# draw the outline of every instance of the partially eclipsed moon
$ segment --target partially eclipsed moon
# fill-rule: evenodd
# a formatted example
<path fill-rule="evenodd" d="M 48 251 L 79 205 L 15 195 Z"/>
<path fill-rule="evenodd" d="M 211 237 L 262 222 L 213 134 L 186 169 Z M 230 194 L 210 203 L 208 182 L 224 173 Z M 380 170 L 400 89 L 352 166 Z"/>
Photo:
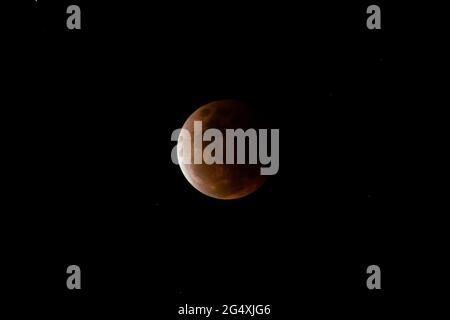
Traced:
<path fill-rule="evenodd" d="M 211 197 L 219 199 L 237 199 L 245 196 L 257 190 L 264 182 L 266 178 L 260 174 L 260 164 L 207 164 L 194 164 L 193 158 L 194 150 L 191 150 L 191 164 L 183 163 L 179 161 L 182 172 L 191 185 L 204 194 Z M 257 129 L 257 124 L 256 119 L 247 105 L 241 102 L 232 100 L 220 100 L 205 105 L 196 110 L 185 122 L 183 128 L 189 131 L 191 138 L 190 146 L 194 146 L 194 121 L 202 121 L 202 135 L 205 130 L 212 128 L 219 129 L 222 133 L 224 137 L 224 147 L 225 145 L 225 129 L 236 129 L 240 128 L 244 130 L 251 128 Z M 184 149 L 190 147 L 186 141 L 183 144 L 183 139 L 178 140 L 179 147 Z M 211 142 L 207 141 L 203 143 L 203 148 Z"/>

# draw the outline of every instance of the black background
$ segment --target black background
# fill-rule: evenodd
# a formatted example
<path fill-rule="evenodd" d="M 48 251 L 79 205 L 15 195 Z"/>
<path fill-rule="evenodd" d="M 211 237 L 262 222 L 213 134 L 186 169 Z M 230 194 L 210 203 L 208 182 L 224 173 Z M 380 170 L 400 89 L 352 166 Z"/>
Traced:
<path fill-rule="evenodd" d="M 15 81 L 26 87 L 27 94 L 17 94 L 11 135 L 17 152 L 12 155 L 14 182 L 9 189 L 15 204 L 11 214 L 17 248 L 9 265 L 21 275 L 12 278 L 18 296 L 26 295 L 36 302 L 31 309 L 41 309 L 58 317 L 117 314 L 131 318 L 139 316 L 176 318 L 178 305 L 272 304 L 274 319 L 314 314 L 317 318 L 342 315 L 354 318 L 376 318 L 389 312 L 400 315 L 414 300 L 417 288 L 427 280 L 411 278 L 411 265 L 418 265 L 416 252 L 421 249 L 412 226 L 422 223 L 410 212 L 425 205 L 425 194 L 418 198 L 401 149 L 406 143 L 395 133 L 402 110 L 401 103 L 408 79 L 398 63 L 405 26 L 395 22 L 400 10 L 382 3 L 382 30 L 366 30 L 367 3 L 341 5 L 330 1 L 315 4 L 249 1 L 138 4 L 84 1 L 30 2 L 21 25 L 32 50 Z M 266 115 L 272 128 L 280 128 L 280 171 L 258 191 L 242 200 L 223 201 L 207 198 L 191 187 L 169 157 L 174 144 L 169 137 L 195 109 L 208 102 L 227 98 L 243 100 Z M 66 290 L 66 267 L 77 263 L 82 269 L 82 291 Z M 382 269 L 382 291 L 369 291 L 366 287 L 366 268 L 375 263 Z M 67 5 L 79 4 L 82 11 L 82 30 L 66 30 Z"/>

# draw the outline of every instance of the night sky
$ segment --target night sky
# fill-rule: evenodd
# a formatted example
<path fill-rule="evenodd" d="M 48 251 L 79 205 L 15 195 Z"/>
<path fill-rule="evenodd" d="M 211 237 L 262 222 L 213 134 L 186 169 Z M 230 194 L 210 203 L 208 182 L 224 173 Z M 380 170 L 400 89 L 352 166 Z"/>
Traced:
<path fill-rule="evenodd" d="M 178 305 L 272 304 L 274 319 L 344 316 L 357 319 L 380 318 L 413 288 L 404 267 L 414 262 L 415 231 L 407 227 L 419 221 L 410 212 L 426 203 L 410 182 L 400 149 L 405 146 L 394 127 L 401 115 L 403 75 L 398 68 L 397 36 L 404 31 L 395 22 L 395 9 L 382 4 L 382 30 L 366 29 L 366 3 L 341 5 L 331 1 L 314 4 L 283 2 L 202 1 L 198 2 L 137 4 L 74 0 L 70 2 L 30 1 L 18 31 L 33 58 L 20 64 L 20 72 L 12 82 L 27 90 L 18 90 L 11 116 L 12 168 L 15 178 L 7 194 L 14 203 L 9 224 L 15 235 L 13 257 L 7 265 L 20 274 L 11 278 L 18 296 L 30 297 L 32 307 L 60 318 L 119 315 L 131 320 L 138 317 L 182 319 L 177 316 Z M 240 200 L 222 201 L 207 197 L 193 188 L 169 157 L 174 144 L 169 137 L 200 106 L 219 99 L 240 99 L 265 115 L 270 128 L 280 128 L 280 171 L 254 193 Z M 70 291 L 65 287 L 66 267 L 77 263 L 82 269 L 82 291 Z M 375 263 L 382 269 L 382 291 L 369 291 L 366 287 L 366 268 Z M 82 30 L 66 30 L 67 5 L 79 4 L 82 11 Z M 30 271 L 34 274 L 32 287 L 27 277 Z"/>

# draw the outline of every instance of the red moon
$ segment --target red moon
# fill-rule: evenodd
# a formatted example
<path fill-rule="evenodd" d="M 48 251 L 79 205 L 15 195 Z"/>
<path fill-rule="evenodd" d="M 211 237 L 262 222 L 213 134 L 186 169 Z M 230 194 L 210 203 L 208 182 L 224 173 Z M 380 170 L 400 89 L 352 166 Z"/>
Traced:
<path fill-rule="evenodd" d="M 182 172 L 191 185 L 204 194 L 217 199 L 237 199 L 248 195 L 259 189 L 267 177 L 260 175 L 260 164 L 207 164 L 203 162 L 202 164 L 194 164 L 193 158 L 194 150 L 191 151 L 191 164 L 186 164 L 179 161 Z M 219 129 L 225 137 L 225 129 L 236 129 L 240 128 L 244 130 L 251 128 L 257 129 L 257 122 L 255 116 L 250 109 L 245 103 L 234 100 L 222 100 L 209 103 L 196 110 L 186 121 L 182 127 L 190 132 L 191 140 L 190 146 L 194 146 L 194 121 L 202 121 L 202 133 L 208 129 L 212 128 Z M 183 145 L 183 139 L 178 139 L 179 147 L 184 148 L 189 147 L 186 142 Z M 208 143 L 210 142 L 203 142 L 203 149 Z"/>

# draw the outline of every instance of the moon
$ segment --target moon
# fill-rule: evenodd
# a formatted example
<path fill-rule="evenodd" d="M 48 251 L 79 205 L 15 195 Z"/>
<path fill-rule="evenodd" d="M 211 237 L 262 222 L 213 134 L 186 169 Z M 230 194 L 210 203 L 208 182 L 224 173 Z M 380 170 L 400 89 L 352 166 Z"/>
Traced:
<path fill-rule="evenodd" d="M 241 198 L 254 192 L 262 186 L 267 177 L 260 175 L 260 164 L 205 164 L 202 160 L 202 164 L 194 164 L 193 159 L 194 150 L 191 151 L 191 164 L 186 164 L 179 160 L 181 169 L 185 177 L 193 187 L 205 195 L 218 199 L 229 200 Z M 225 129 L 236 129 L 240 128 L 244 130 L 251 128 L 258 129 L 258 122 L 256 116 L 248 106 L 247 104 L 236 100 L 220 100 L 206 104 L 195 111 L 184 123 L 183 128 L 189 131 L 191 138 L 190 146 L 194 146 L 194 121 L 202 121 L 202 133 L 208 129 L 213 128 L 220 130 L 224 137 L 224 147 L 225 145 Z M 186 148 L 189 147 L 188 143 L 179 138 L 178 141 L 178 147 Z M 211 142 L 207 141 L 203 143 L 203 148 Z"/>

